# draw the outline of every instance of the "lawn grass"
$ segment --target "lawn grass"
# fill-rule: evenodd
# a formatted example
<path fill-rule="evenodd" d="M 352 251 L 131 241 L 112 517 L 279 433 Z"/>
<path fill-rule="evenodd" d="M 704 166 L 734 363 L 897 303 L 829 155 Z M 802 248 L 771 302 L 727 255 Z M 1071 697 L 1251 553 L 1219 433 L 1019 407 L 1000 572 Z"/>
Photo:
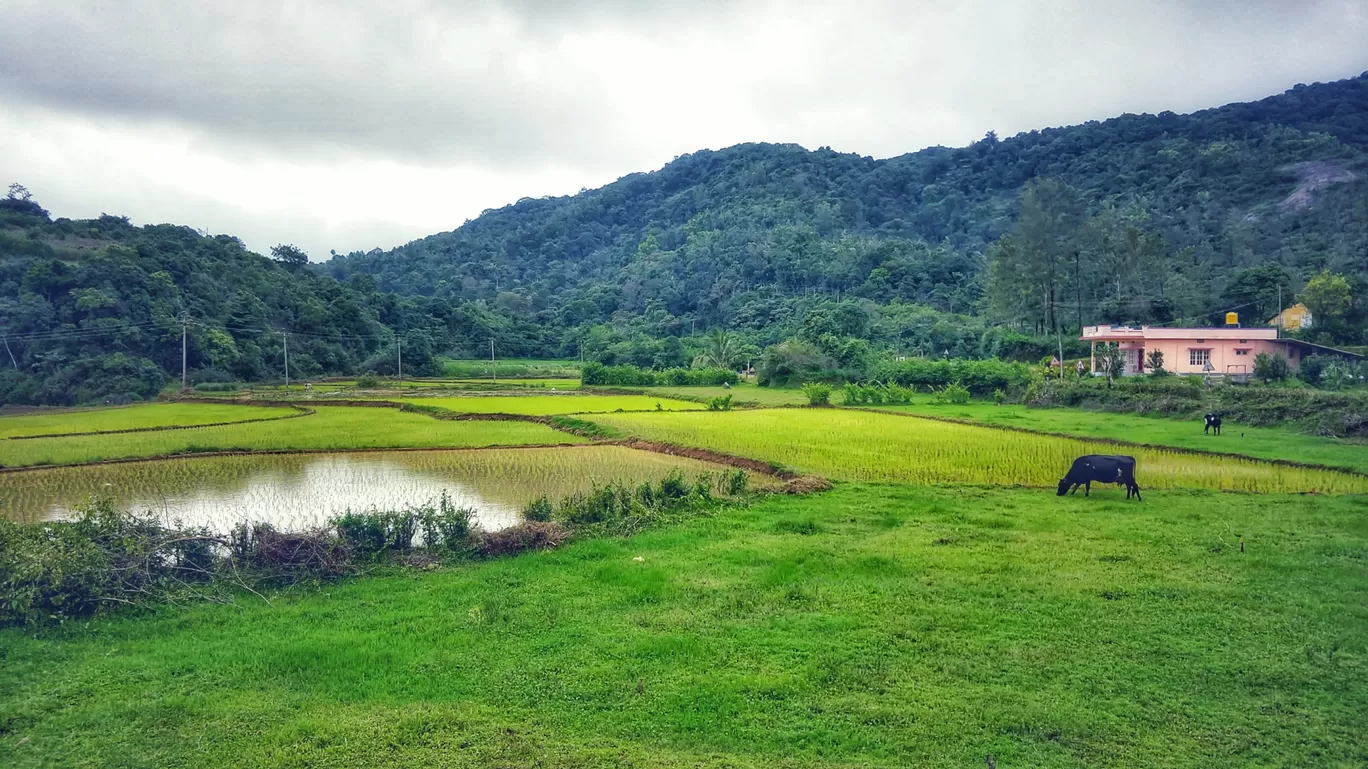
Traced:
<path fill-rule="evenodd" d="M 61 409 L 21 415 L 0 417 L 0 438 L 53 434 L 80 433 L 231 422 L 286 416 L 296 413 L 293 409 L 211 404 L 153 403 L 132 406 L 96 409 Z"/>
<path fill-rule="evenodd" d="M 711 413 L 647 413 L 595 415 L 590 421 L 643 438 L 709 449 L 775 462 L 799 470 L 844 480 L 919 483 L 974 483 L 1052 487 L 1063 477 L 1076 457 L 1088 454 L 1128 454 L 1137 457 L 1137 478 L 1142 488 L 1199 488 L 1266 493 L 1308 492 L 1331 493 L 1368 493 L 1368 477 L 1336 471 L 1283 466 L 1254 460 L 1200 456 L 1150 448 L 1122 447 L 1079 439 L 1046 436 L 852 409 L 770 409 Z"/>
<path fill-rule="evenodd" d="M 109 459 L 153 456 L 172 453 L 235 450 L 323 450 L 420 447 L 473 447 L 503 445 L 578 443 L 584 440 L 534 423 L 477 421 L 459 422 L 437 420 L 425 415 L 384 408 L 317 406 L 315 414 L 292 419 L 245 424 L 167 431 L 9 441 L 0 441 L 0 466 L 25 466 L 43 464 L 71 464 Z M 208 404 L 184 404 L 192 408 L 201 408 Z"/>
<path fill-rule="evenodd" d="M 1037 490 L 843 485 L 821 496 L 777 498 L 627 539 L 589 540 L 552 552 L 438 571 L 356 579 L 264 603 L 165 609 L 157 616 L 104 619 L 59 631 L 0 630 L 0 766 L 388 767 L 982 767 L 991 754 L 999 767 L 1362 767 L 1368 760 L 1368 569 L 1368 509 L 1363 498 L 1255 497 L 1184 491 L 1156 492 L 1139 506 L 1115 494 L 1060 499 Z"/>
<path fill-rule="evenodd" d="M 539 416 L 600 413 L 619 411 L 673 410 L 698 410 L 705 407 L 701 404 L 655 396 L 635 395 L 581 395 L 577 394 L 557 395 L 517 395 L 510 395 L 404 398 L 405 402 L 421 405 L 434 406 L 462 413 L 500 413 Z"/>
<path fill-rule="evenodd" d="M 1209 451 L 1236 453 L 1264 459 L 1281 459 L 1368 472 L 1368 444 L 1333 438 L 1309 435 L 1285 428 L 1241 426 L 1226 419 L 1221 436 L 1204 434 L 1201 420 L 1178 420 L 1166 418 L 1062 408 L 1041 409 L 1015 405 L 974 402 L 965 405 L 933 404 L 926 396 L 919 396 L 916 402 L 906 405 L 870 407 L 875 409 L 958 419 L 988 424 L 1088 437 L 1096 437 Z"/>

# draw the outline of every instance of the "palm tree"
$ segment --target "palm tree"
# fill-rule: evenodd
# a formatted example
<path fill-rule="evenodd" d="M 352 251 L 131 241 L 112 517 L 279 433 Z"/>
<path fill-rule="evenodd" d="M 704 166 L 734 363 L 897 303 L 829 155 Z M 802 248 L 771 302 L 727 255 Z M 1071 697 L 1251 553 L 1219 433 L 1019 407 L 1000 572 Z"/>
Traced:
<path fill-rule="evenodd" d="M 736 335 L 722 328 L 716 328 L 707 336 L 704 351 L 695 358 L 694 366 L 704 368 L 733 369 L 740 352 L 740 344 Z"/>

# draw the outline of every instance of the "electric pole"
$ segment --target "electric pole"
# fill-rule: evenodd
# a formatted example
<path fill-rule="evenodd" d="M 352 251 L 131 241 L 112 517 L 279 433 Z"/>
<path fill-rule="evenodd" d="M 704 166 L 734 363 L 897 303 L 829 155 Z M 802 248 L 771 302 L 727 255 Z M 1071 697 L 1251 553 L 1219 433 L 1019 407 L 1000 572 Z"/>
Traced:
<path fill-rule="evenodd" d="M 491 371 L 492 379 L 493 383 L 497 384 L 497 365 L 495 361 L 495 356 L 494 341 L 491 337 L 490 342 L 490 349 Z"/>
<path fill-rule="evenodd" d="M 398 379 L 402 381 L 402 338 L 396 338 L 398 354 Z"/>
<path fill-rule="evenodd" d="M 182 314 L 182 392 L 187 388 L 187 326 L 186 317 Z"/>
<path fill-rule="evenodd" d="M 4 344 L 6 351 L 10 358 L 13 366 L 16 371 L 17 369 L 17 363 L 9 346 L 7 340 L 7 338 L 3 338 Z"/>
<path fill-rule="evenodd" d="M 284 361 L 285 383 L 285 388 L 288 393 L 289 386 L 288 350 L 288 334 L 282 331 L 282 335 L 284 347 Z"/>

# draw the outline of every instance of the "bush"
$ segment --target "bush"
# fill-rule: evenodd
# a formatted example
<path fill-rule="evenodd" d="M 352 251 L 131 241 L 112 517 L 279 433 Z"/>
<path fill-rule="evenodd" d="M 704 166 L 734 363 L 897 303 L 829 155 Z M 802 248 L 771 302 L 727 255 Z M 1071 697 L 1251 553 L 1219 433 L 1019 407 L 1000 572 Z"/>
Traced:
<path fill-rule="evenodd" d="M 810 382 L 802 385 L 802 391 L 808 399 L 810 405 L 819 406 L 824 406 L 829 404 L 832 389 L 829 385 L 818 382 Z"/>
<path fill-rule="evenodd" d="M 969 403 L 971 398 L 971 394 L 969 390 L 958 382 L 954 382 L 934 391 L 933 398 L 934 403 L 943 405 L 946 404 L 963 405 Z"/>
<path fill-rule="evenodd" d="M 94 503 L 80 512 L 74 520 L 27 524 L 0 519 L 0 624 L 60 622 L 88 615 L 109 606 L 162 598 L 192 590 L 213 578 L 212 535 L 206 530 L 174 530 L 149 516 L 136 516 L 115 511 L 108 499 Z"/>
<path fill-rule="evenodd" d="M 374 389 L 380 387 L 380 380 L 374 372 L 366 372 L 357 378 L 356 383 L 358 388 L 363 389 Z"/>
<path fill-rule="evenodd" d="M 895 383 L 883 384 L 876 382 L 871 382 L 863 384 L 848 382 L 841 389 L 843 405 L 868 405 L 905 404 L 910 402 L 914 391 L 910 388 L 899 385 Z"/>
<path fill-rule="evenodd" d="M 708 403 L 706 408 L 710 411 L 730 411 L 732 407 L 732 394 L 712 398 Z"/>
<path fill-rule="evenodd" d="M 586 364 L 581 372 L 581 383 L 587 386 L 626 386 L 630 387 L 663 385 L 682 386 L 719 386 L 725 384 L 735 384 L 740 380 L 736 372 L 724 369 L 708 368 L 692 369 L 674 368 L 661 372 L 654 372 L 629 365 L 605 366 L 597 362 Z"/>
<path fill-rule="evenodd" d="M 737 496 L 742 494 L 746 491 L 748 483 L 748 476 L 746 472 L 737 468 L 733 468 L 726 473 L 724 482 L 726 494 L 730 496 Z"/>
<path fill-rule="evenodd" d="M 952 383 L 958 383 L 974 394 L 986 396 L 998 388 L 1006 391 L 1023 389 L 1031 380 L 1031 366 L 1023 363 L 1008 362 L 996 359 L 978 360 L 936 360 L 925 358 L 915 358 L 910 360 L 886 363 L 876 368 L 875 377 L 880 380 L 904 386 L 933 388 L 946 386 Z"/>
<path fill-rule="evenodd" d="M 1000 405 L 1006 402 L 1007 397 L 1005 392 L 1001 389 L 998 389 L 993 392 L 993 399 L 994 403 Z"/>
<path fill-rule="evenodd" d="M 1286 358 L 1280 355 L 1265 353 L 1259 353 L 1255 358 L 1254 369 L 1253 373 L 1254 377 L 1264 382 L 1283 381 L 1289 377 L 1289 366 Z"/>
<path fill-rule="evenodd" d="M 193 389 L 198 392 L 230 392 L 240 389 L 241 385 L 234 382 L 203 382 L 194 385 Z"/>
<path fill-rule="evenodd" d="M 547 496 L 543 495 L 526 506 L 523 511 L 523 517 L 525 521 L 545 522 L 551 520 L 553 513 L 553 506 Z"/>

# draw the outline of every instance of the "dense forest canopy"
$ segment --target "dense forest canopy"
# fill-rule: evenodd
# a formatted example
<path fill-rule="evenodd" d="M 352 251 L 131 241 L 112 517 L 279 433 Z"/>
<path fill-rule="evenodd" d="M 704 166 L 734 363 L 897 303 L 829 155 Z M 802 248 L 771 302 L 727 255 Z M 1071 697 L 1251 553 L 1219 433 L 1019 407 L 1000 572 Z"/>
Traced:
<path fill-rule="evenodd" d="M 348 254 L 317 265 L 288 243 L 258 256 L 235 238 L 172 225 L 134 226 L 121 216 L 55 220 L 17 184 L 0 205 L 0 401 L 66 403 L 151 394 L 180 377 L 182 332 L 191 381 L 280 379 L 288 340 L 291 373 L 297 377 L 393 370 L 402 344 L 406 372 L 431 373 L 435 354 L 483 355 L 491 338 L 506 356 L 572 357 L 661 368 L 686 366 L 708 351 L 707 331 L 733 331 L 736 364 L 764 359 L 774 371 L 867 371 L 880 354 L 1034 359 L 1080 326 L 1097 322 L 1206 323 L 1231 308 L 1257 324 L 1300 295 L 1321 310 L 1320 342 L 1363 345 L 1368 274 L 1368 75 L 1353 79 L 1296 88 L 1264 100 L 1184 114 L 1131 115 L 1000 139 L 991 133 L 966 148 L 932 148 L 884 160 L 787 145 L 750 144 L 682 156 L 664 167 L 569 197 L 529 199 L 484 214 L 459 228 L 387 251 Z"/>
<path fill-rule="evenodd" d="M 1268 99 L 1188 114 L 1131 115 L 1000 139 L 993 135 L 962 149 L 933 148 L 885 160 L 787 145 L 752 144 L 683 156 L 656 172 L 631 175 L 605 187 L 564 198 L 530 199 L 486 213 L 453 232 L 435 235 L 387 252 L 357 253 L 335 258 L 319 269 L 335 276 L 373 274 L 381 288 L 411 294 L 479 300 L 560 330 L 610 322 L 660 336 L 720 325 L 770 338 L 777 322 L 795 326 L 807 297 L 858 298 L 882 305 L 904 301 L 951 313 L 985 314 L 1025 331 L 1052 329 L 1054 306 L 1069 300 L 1062 322 L 1199 320 L 1226 307 L 1242 270 L 1273 262 L 1284 267 L 1294 288 L 1325 268 L 1361 278 L 1368 276 L 1368 78 L 1297 87 Z M 1049 180 L 1057 231 L 1034 236 L 1070 239 L 1077 254 L 1061 254 L 1059 297 L 1038 307 L 991 293 L 988 264 L 1001 236 L 1011 233 L 1024 206 L 1040 205 L 1022 192 L 1037 180 Z"/>

